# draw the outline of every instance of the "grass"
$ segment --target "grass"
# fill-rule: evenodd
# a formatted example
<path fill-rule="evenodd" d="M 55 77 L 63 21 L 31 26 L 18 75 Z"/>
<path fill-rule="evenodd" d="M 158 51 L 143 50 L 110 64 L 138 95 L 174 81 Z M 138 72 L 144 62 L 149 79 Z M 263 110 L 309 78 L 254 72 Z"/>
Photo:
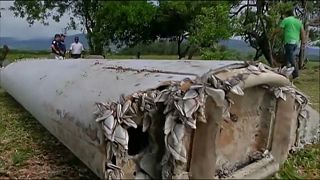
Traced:
<path fill-rule="evenodd" d="M 0 179 L 15 178 L 22 179 L 26 178 L 39 179 L 45 178 L 47 179 L 56 178 L 61 179 L 72 178 L 77 179 L 81 178 L 92 179 L 98 178 L 79 160 L 64 146 L 54 137 L 36 120 L 4 90 L 0 89 Z M 298 179 L 306 178 L 309 179 L 320 179 L 320 144 L 306 146 L 308 147 L 290 155 L 280 170 L 273 178 Z M 296 80 L 294 84 L 305 93 L 309 96 L 313 107 L 319 111 L 319 73 L 320 69 L 319 62 L 309 62 L 304 70 L 301 71 L 300 79 Z M 9 55 L 10 60 L 16 57 L 28 57 L 33 58 L 42 57 L 46 57 L 45 53 L 38 53 L 24 55 L 24 53 Z M 173 56 L 153 56 L 142 56 L 142 58 L 149 59 L 173 59 L 177 57 Z M 108 56 L 108 58 L 120 58 L 124 59 L 129 58 L 136 58 L 133 56 Z"/>
<path fill-rule="evenodd" d="M 8 54 L 6 59 L 10 60 L 11 61 L 23 59 L 28 58 L 52 58 L 50 54 L 50 53 L 43 51 L 26 52 L 24 51 L 15 51 L 13 52 Z M 154 59 L 158 60 L 163 59 L 171 60 L 172 59 L 177 59 L 177 55 L 142 55 L 141 54 L 140 59 Z M 136 56 L 134 55 L 123 55 L 113 54 L 109 54 L 105 56 L 108 59 L 136 59 Z M 198 60 L 202 58 L 199 56 L 193 56 L 192 60 L 193 59 L 197 59 Z"/>
<path fill-rule="evenodd" d="M 277 174 L 276 176 L 277 176 L 282 179 L 319 179 L 320 177 L 320 144 L 314 144 L 316 145 L 311 145 L 301 150 L 290 155 L 289 157 L 285 162 L 281 169 Z"/>
<path fill-rule="evenodd" d="M 13 50 L 9 52 L 6 58 L 7 59 L 11 60 L 15 60 L 27 58 L 47 58 L 51 55 L 46 51 L 25 51 Z"/>
<path fill-rule="evenodd" d="M 16 151 L 12 154 L 11 159 L 13 165 L 16 166 L 22 165 L 25 161 L 27 159 L 31 156 L 30 155 L 32 152 L 30 148 L 26 149 L 20 149 L 14 150 Z"/>
<path fill-rule="evenodd" d="M 8 94 L 0 88 L 0 179 L 11 178 L 23 179 L 25 178 L 40 179 L 44 178 L 48 179 L 55 178 L 63 179 L 72 177 L 73 178 L 88 178 L 93 179 L 97 178 L 94 174 L 63 145 L 54 137 L 40 124 L 21 106 Z"/>
<path fill-rule="evenodd" d="M 320 87 L 319 80 L 320 62 L 310 62 L 306 65 L 306 69 L 302 70 L 300 74 L 300 77 L 294 83 L 298 88 L 308 96 L 311 101 L 313 107 L 319 112 L 320 112 L 320 108 L 319 104 L 320 98 L 319 91 Z"/>

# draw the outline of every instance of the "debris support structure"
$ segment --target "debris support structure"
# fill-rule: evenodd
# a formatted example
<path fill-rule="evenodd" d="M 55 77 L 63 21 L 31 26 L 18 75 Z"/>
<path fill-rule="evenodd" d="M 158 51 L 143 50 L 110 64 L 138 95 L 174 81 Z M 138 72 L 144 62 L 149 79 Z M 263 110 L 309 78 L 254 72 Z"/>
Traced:
<path fill-rule="evenodd" d="M 190 179 L 209 178 L 264 178 L 277 171 L 288 155 L 289 150 L 294 150 L 306 144 L 318 141 L 319 133 L 319 116 L 308 104 L 308 98 L 292 85 L 286 76 L 290 73 L 291 69 L 273 69 L 261 63 L 254 64 L 235 61 L 129 60 L 110 61 L 102 60 L 67 60 L 63 61 L 47 60 L 34 60 L 30 59 L 10 64 L 2 69 L 0 74 L 1 86 L 21 104 L 42 124 L 94 172 L 100 177 L 109 179 L 128 178 L 149 178 L 154 179 L 163 178 Z M 261 169 L 266 169 L 265 173 L 260 173 Z"/>

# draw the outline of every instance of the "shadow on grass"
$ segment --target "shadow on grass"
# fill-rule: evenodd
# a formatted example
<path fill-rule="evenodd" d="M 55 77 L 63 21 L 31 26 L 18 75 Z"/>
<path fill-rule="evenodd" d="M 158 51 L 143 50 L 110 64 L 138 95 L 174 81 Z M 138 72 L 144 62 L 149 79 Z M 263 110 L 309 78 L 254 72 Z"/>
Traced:
<path fill-rule="evenodd" d="M 40 167 L 43 171 L 50 171 L 45 174 L 38 172 L 33 172 L 33 176 L 28 178 L 59 178 L 66 179 L 64 178 L 81 179 L 83 178 L 88 179 L 98 179 L 98 177 L 88 168 L 68 149 L 52 135 L 29 113 L 8 94 L 0 89 L 0 112 L 1 116 L 0 123 L 0 129 L 6 129 L 0 132 L 0 139 L 2 139 L 0 145 L 1 167 L 2 171 L 6 171 L 12 177 L 16 178 L 27 177 L 23 174 L 19 174 L 22 170 L 26 168 L 30 171 L 38 171 Z"/>

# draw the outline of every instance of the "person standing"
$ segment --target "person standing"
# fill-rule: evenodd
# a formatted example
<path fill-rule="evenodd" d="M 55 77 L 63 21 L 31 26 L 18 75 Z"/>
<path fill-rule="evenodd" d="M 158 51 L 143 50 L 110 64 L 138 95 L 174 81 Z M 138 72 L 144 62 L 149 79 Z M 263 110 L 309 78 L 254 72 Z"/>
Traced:
<path fill-rule="evenodd" d="M 55 59 L 60 60 L 64 58 L 61 56 L 60 47 L 59 49 L 60 34 L 55 34 L 54 39 L 51 44 L 51 50 L 55 57 Z"/>
<path fill-rule="evenodd" d="M 64 43 L 65 37 L 64 33 L 63 35 L 62 33 L 60 36 L 59 47 L 61 56 L 62 54 L 63 60 L 65 58 L 66 50 L 65 41 Z"/>
<path fill-rule="evenodd" d="M 285 15 L 285 18 L 281 21 L 280 26 L 283 32 L 284 44 L 286 62 L 286 66 L 289 67 L 289 66 L 294 67 L 294 70 L 292 74 L 293 79 L 297 78 L 299 75 L 297 63 L 296 64 L 295 52 L 301 40 L 301 48 L 305 48 L 305 37 L 304 28 L 302 22 L 294 16 L 293 12 L 290 8 L 290 10 L 286 11 L 284 15 Z"/>
<path fill-rule="evenodd" d="M 71 55 L 72 58 L 77 59 L 81 57 L 82 50 L 83 52 L 84 50 L 82 43 L 79 42 L 79 37 L 75 37 L 74 40 L 74 41 L 71 45 L 70 47 Z"/>

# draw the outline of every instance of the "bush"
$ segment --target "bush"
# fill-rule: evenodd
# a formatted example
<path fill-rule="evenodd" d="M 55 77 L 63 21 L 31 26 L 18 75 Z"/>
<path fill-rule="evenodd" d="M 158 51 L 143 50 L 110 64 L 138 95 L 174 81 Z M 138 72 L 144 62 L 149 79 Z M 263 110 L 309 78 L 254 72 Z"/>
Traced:
<path fill-rule="evenodd" d="M 245 58 L 238 52 L 234 50 L 230 50 L 228 49 L 224 46 L 221 46 L 217 48 L 207 48 L 201 49 L 201 58 L 204 60 L 244 60 Z"/>
<path fill-rule="evenodd" d="M 121 50 L 117 53 L 117 55 L 136 56 L 139 51 L 141 55 L 141 56 L 148 55 L 177 55 L 177 43 L 174 41 L 162 41 L 164 42 L 159 41 L 161 42 L 156 42 L 149 44 L 139 44 L 133 47 L 127 47 Z M 203 48 L 197 49 L 193 55 L 196 56 L 200 55 L 202 60 L 248 60 L 248 58 L 243 54 L 235 50 L 231 50 L 226 47 L 227 46 L 221 45 L 216 44 L 209 48 Z M 184 52 L 185 50 L 189 45 L 188 43 L 182 43 L 181 48 L 181 52 Z M 194 50 L 192 46 L 189 50 L 189 52 L 190 52 Z M 186 57 L 187 58 L 188 57 L 188 53 L 187 52 Z"/>
<path fill-rule="evenodd" d="M 177 55 L 178 48 L 177 46 L 177 42 L 173 41 L 170 42 L 166 41 L 163 42 L 159 41 L 161 42 L 156 42 L 149 44 L 139 44 L 133 47 L 127 47 L 119 51 L 117 54 L 122 55 L 136 55 L 139 51 L 141 55 Z M 181 52 L 184 52 L 185 50 L 189 44 L 187 43 L 182 43 L 181 46 Z M 194 54 L 197 55 L 197 53 Z"/>

